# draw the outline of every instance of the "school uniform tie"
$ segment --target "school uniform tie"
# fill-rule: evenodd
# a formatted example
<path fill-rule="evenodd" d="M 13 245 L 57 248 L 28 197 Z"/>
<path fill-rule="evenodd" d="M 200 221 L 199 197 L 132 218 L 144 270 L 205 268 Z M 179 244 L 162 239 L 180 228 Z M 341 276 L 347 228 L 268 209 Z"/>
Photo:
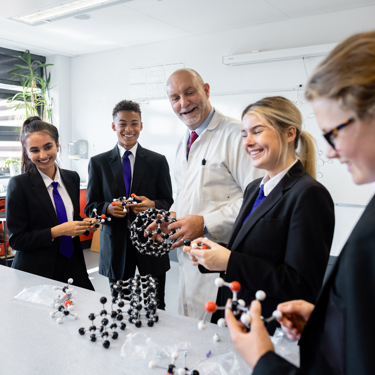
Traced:
<path fill-rule="evenodd" d="M 129 158 L 129 155 L 133 153 L 130 151 L 126 151 L 123 157 L 123 162 L 122 166 L 123 170 L 123 176 L 125 184 L 126 192 L 126 196 L 128 199 L 130 195 L 131 179 L 131 166 Z"/>
<path fill-rule="evenodd" d="M 194 131 L 193 131 L 190 136 L 190 142 L 188 146 L 187 158 L 188 160 L 190 149 L 192 145 L 198 137 L 198 134 Z"/>
<path fill-rule="evenodd" d="M 57 188 L 58 186 L 58 182 L 52 182 L 53 190 L 53 196 L 55 204 L 56 211 L 59 224 L 62 224 L 68 221 L 65 206 Z M 66 257 L 70 258 L 73 253 L 74 249 L 72 238 L 71 236 L 66 236 L 62 235 L 64 236 L 60 236 L 60 253 Z"/>
<path fill-rule="evenodd" d="M 258 195 L 252 208 L 252 209 L 249 214 L 248 214 L 243 222 L 244 225 L 245 223 L 251 214 L 260 204 L 265 198 L 264 191 L 264 184 L 262 184 L 260 188 L 259 194 Z"/>

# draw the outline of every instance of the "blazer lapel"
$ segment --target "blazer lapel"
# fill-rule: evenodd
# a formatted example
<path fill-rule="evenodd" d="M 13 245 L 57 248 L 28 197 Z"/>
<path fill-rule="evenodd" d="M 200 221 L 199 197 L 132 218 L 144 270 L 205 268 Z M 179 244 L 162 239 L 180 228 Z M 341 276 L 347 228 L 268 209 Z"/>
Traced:
<path fill-rule="evenodd" d="M 40 201 L 41 205 L 46 211 L 50 217 L 54 225 L 58 225 L 58 219 L 50 196 L 48 192 L 45 184 L 39 172 L 37 170 L 32 174 L 30 176 L 30 181 L 32 189 L 34 190 L 35 196 L 37 196 Z"/>
<path fill-rule="evenodd" d="M 138 189 L 140 185 L 144 175 L 144 173 L 147 167 L 147 156 L 140 144 L 138 144 L 135 161 L 134 169 L 133 174 L 133 178 L 131 188 L 131 192 L 137 194 Z"/>
<path fill-rule="evenodd" d="M 109 157 L 109 165 L 111 169 L 113 175 L 113 179 L 116 185 L 119 192 L 120 196 L 124 196 L 126 195 L 126 191 L 125 184 L 123 177 L 122 165 L 121 162 L 118 148 L 117 144 L 116 144 Z M 119 198 L 117 197 L 112 197 L 115 198 Z"/>
<path fill-rule="evenodd" d="M 270 210 L 278 203 L 287 190 L 288 191 L 304 173 L 303 166 L 299 160 L 288 172 L 259 206 L 258 206 L 239 230 L 231 248 L 232 251 L 234 251 L 254 225 Z M 237 225 L 241 224 L 250 210 L 260 189 L 257 189 L 256 193 L 253 194 L 247 206 L 247 211 L 242 213 L 241 221 Z"/>

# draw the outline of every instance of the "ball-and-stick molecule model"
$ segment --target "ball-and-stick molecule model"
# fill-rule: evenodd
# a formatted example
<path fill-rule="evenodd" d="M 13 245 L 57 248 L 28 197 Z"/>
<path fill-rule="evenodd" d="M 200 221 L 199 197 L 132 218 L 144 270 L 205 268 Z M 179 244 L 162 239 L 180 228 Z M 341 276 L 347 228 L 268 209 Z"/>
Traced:
<path fill-rule="evenodd" d="M 99 314 L 90 313 L 88 317 L 91 322 L 91 325 L 88 329 L 90 333 L 90 340 L 93 342 L 97 341 L 98 338 L 102 338 L 102 344 L 104 348 L 108 349 L 110 345 L 110 341 L 108 340 L 110 337 L 115 340 L 119 335 L 117 329 L 125 330 L 126 324 L 122 322 L 123 318 L 122 311 L 120 310 L 114 310 L 112 304 L 112 310 L 109 314 L 105 308 L 105 304 L 107 301 L 107 297 L 101 297 L 100 302 L 103 306 L 103 307 Z M 97 327 L 94 323 L 94 320 L 99 316 L 102 318 L 101 325 Z M 79 328 L 79 335 L 85 335 L 86 329 L 84 328 Z M 110 319 L 112 319 L 112 323 L 110 323 Z"/>
<path fill-rule="evenodd" d="M 112 206 L 115 206 L 117 201 L 119 201 L 123 207 L 123 212 L 128 212 L 126 205 L 136 205 L 142 201 L 135 200 L 135 195 L 133 192 L 130 197 L 128 199 L 125 197 L 126 196 L 113 199 Z"/>
<path fill-rule="evenodd" d="M 128 321 L 133 324 L 138 328 L 142 326 L 142 319 L 144 316 L 147 320 L 147 326 L 152 327 L 159 319 L 157 312 L 158 301 L 157 294 L 157 290 L 158 284 L 157 279 L 149 275 L 144 276 L 134 275 L 136 276 L 125 281 L 120 280 L 115 283 L 111 284 L 112 289 L 117 292 L 117 296 L 112 298 L 112 302 L 117 304 L 120 308 L 124 306 L 125 302 L 129 303 L 130 307 L 127 311 L 128 317 L 129 315 Z"/>
<path fill-rule="evenodd" d="M 105 214 L 99 215 L 96 208 L 94 208 L 93 211 L 93 217 L 97 220 L 97 224 L 96 222 L 95 226 L 97 229 L 100 225 L 100 224 L 105 222 L 106 221 L 111 221 L 111 218 L 106 216 Z"/>
<path fill-rule="evenodd" d="M 130 238 L 135 248 L 142 254 L 149 255 L 155 257 L 160 257 L 168 253 L 174 241 L 167 241 L 170 236 L 176 233 L 176 231 L 172 230 L 168 233 L 163 233 L 161 226 L 164 223 L 172 223 L 177 220 L 171 216 L 170 212 L 160 209 L 150 208 L 145 211 L 139 213 L 133 222 L 130 227 Z M 146 228 L 155 221 L 158 227 L 153 231 L 146 231 Z M 153 240 L 152 238 L 155 234 L 161 236 L 162 240 Z M 148 237 L 143 237 L 145 232 Z"/>
<path fill-rule="evenodd" d="M 232 296 L 232 300 L 229 306 L 233 313 L 238 319 L 239 315 L 241 322 L 249 328 L 251 321 L 250 311 L 250 307 L 246 307 L 246 304 L 244 300 L 238 300 L 237 295 L 241 288 L 241 284 L 236 281 L 230 283 L 226 282 L 221 278 L 214 279 L 216 287 L 222 287 L 224 286 L 229 287 L 233 294 Z M 216 312 L 218 310 L 224 310 L 226 306 L 218 306 L 214 301 L 208 301 L 205 305 L 205 312 L 202 320 L 198 324 L 198 329 L 201 330 L 206 328 L 206 319 L 208 314 Z M 282 315 L 281 311 L 275 310 L 272 315 L 272 316 L 266 319 L 262 317 L 263 321 L 266 325 L 273 320 L 277 320 L 281 319 Z M 260 290 L 256 292 L 255 297 L 256 300 L 261 301 L 265 300 L 267 294 L 263 291 Z M 226 323 L 224 318 L 218 319 L 217 325 L 220 327 L 225 327 Z"/>
<path fill-rule="evenodd" d="M 77 320 L 78 315 L 71 312 L 74 308 L 73 305 L 73 301 L 71 297 L 72 293 L 70 286 L 73 282 L 73 278 L 70 278 L 67 285 L 62 288 L 55 286 L 52 288 L 55 290 L 61 290 L 63 293 L 60 295 L 53 301 L 51 303 L 56 309 L 55 311 L 50 313 L 50 317 L 53 318 L 57 315 L 62 315 L 57 318 L 56 322 L 60 324 L 64 318 L 69 316 Z"/>
<path fill-rule="evenodd" d="M 179 368 L 176 367 L 175 363 L 177 359 L 179 356 L 178 352 L 173 352 L 171 356 L 172 363 L 167 366 L 167 375 L 199 375 L 199 371 L 195 370 L 189 370 L 186 366 Z M 160 368 L 165 369 L 165 367 L 160 366 L 154 361 L 150 361 L 148 367 L 151 368 Z"/>

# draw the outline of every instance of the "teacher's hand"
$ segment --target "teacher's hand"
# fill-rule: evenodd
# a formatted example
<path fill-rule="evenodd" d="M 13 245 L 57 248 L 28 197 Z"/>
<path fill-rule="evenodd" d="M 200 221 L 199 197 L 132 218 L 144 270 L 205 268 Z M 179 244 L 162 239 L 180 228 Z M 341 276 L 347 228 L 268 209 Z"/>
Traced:
<path fill-rule="evenodd" d="M 171 223 L 168 227 L 169 232 L 173 229 L 178 230 L 178 232 L 168 238 L 171 240 L 177 240 L 170 249 L 172 250 L 183 245 L 183 239 L 188 239 L 193 240 L 204 235 L 203 227 L 204 225 L 204 221 L 203 216 L 197 215 L 187 215 L 177 219 L 177 222 Z"/>

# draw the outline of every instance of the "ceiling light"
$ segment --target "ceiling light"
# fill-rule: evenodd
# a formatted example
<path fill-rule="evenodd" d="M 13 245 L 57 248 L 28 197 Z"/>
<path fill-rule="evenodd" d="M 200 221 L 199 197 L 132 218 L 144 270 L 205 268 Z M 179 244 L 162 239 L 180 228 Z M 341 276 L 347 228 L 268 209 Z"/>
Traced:
<path fill-rule="evenodd" d="M 324 56 L 328 54 L 337 44 L 327 44 L 325 45 L 321 45 L 304 47 L 285 49 L 269 51 L 263 51 L 255 50 L 250 53 L 246 54 L 239 55 L 225 56 L 222 61 L 224 65 L 239 65 L 269 62 L 303 58 L 306 57 L 313 57 Z"/>
<path fill-rule="evenodd" d="M 91 11 L 115 5 L 132 1 L 133 0 L 76 0 L 67 2 L 51 7 L 39 9 L 40 10 L 30 13 L 12 17 L 10 19 L 28 24 L 34 26 L 68 17 L 75 16 L 81 13 L 87 12 L 87 9 Z"/>

